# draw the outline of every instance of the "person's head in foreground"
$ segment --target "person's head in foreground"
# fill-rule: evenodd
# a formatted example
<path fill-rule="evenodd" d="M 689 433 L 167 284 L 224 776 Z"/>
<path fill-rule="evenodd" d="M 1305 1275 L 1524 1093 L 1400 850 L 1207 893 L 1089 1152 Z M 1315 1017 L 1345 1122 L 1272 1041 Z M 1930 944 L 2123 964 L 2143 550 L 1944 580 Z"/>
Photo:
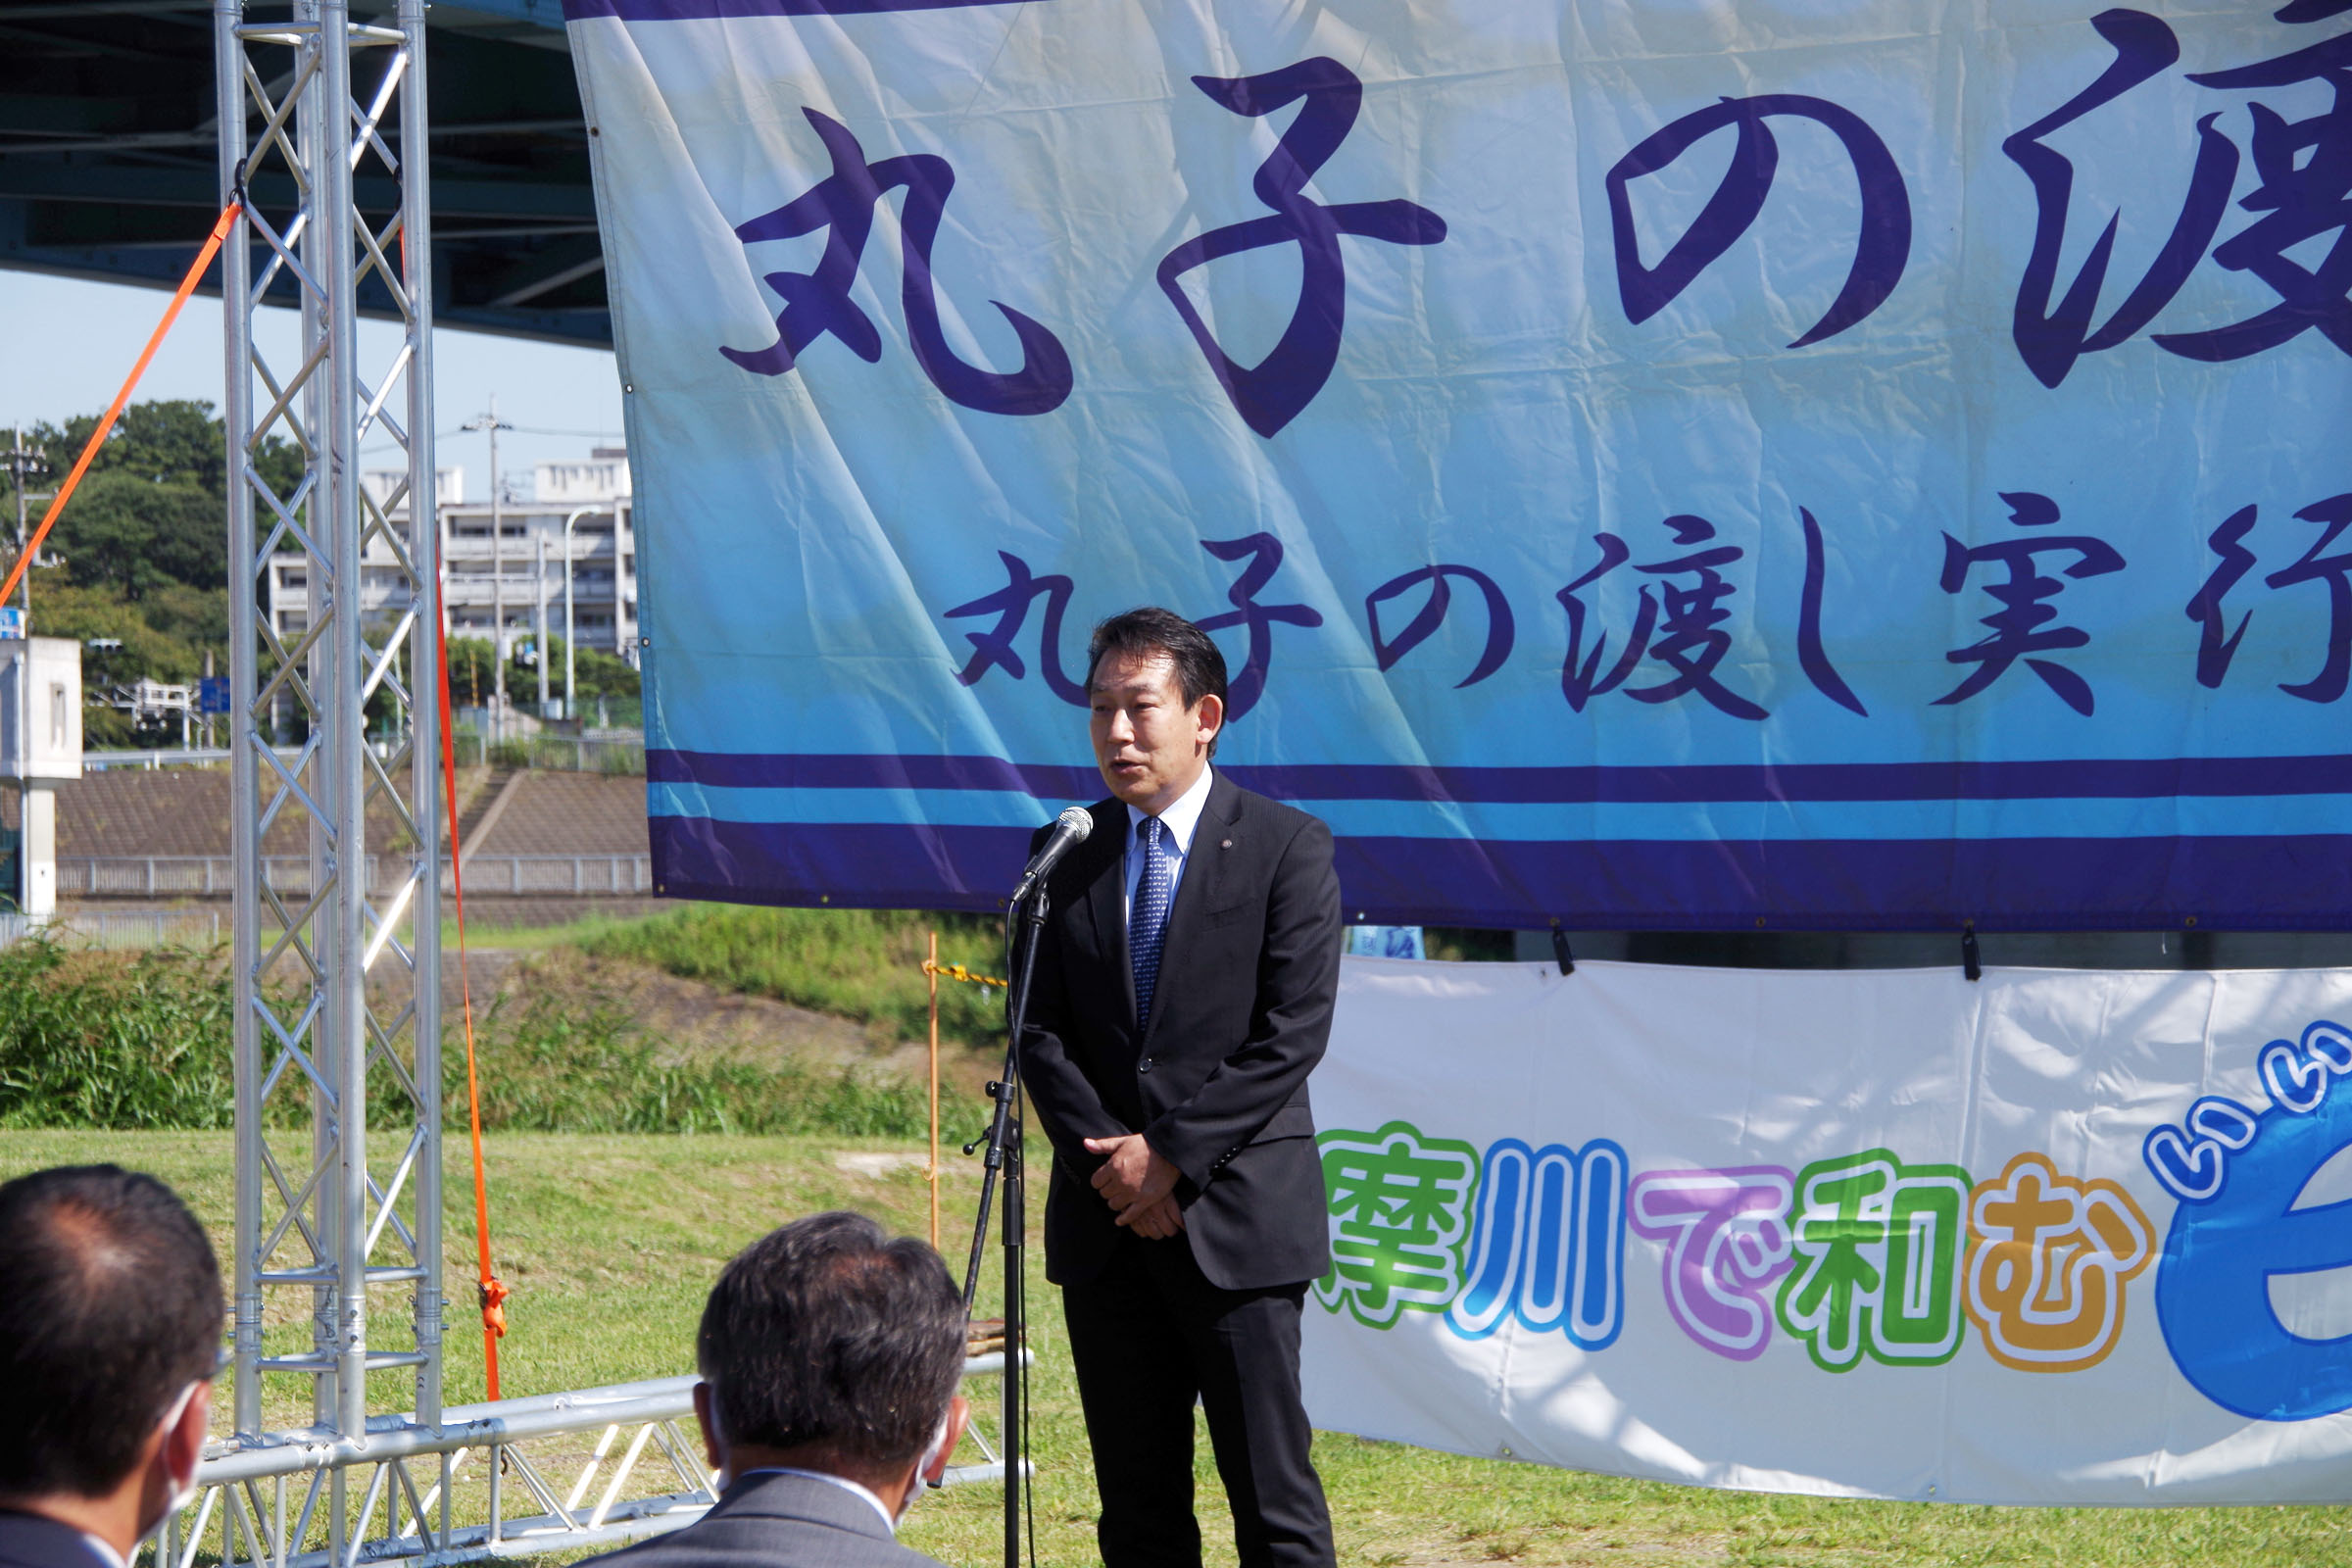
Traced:
<path fill-rule="evenodd" d="M 0 1185 L 0 1530 L 70 1528 L 125 1559 L 191 1490 L 210 1419 L 210 1392 L 221 1342 L 225 1307 L 218 1266 L 203 1228 L 174 1193 L 153 1177 L 107 1164 L 40 1170 Z"/>
<path fill-rule="evenodd" d="M 1227 669 L 1221 651 L 1198 625 L 1164 609 L 1149 607 L 1121 612 L 1097 625 L 1090 641 L 1089 692 L 1092 740 L 1100 770 L 1115 798 L 1149 815 L 1155 815 L 1185 795 L 1213 758 L 1225 715 Z"/>
<path fill-rule="evenodd" d="M 789 1223 L 754 1243 L 728 1264 L 710 1294 L 698 1331 L 695 1407 L 722 1490 L 763 1469 L 812 1471 L 854 1483 L 872 1494 L 892 1523 L 903 1517 L 924 1483 L 939 1480 L 963 1429 L 968 1406 L 957 1391 L 965 1358 L 966 1315 L 960 1295 L 936 1251 L 913 1238 L 891 1239 L 871 1219 L 833 1211 Z"/>

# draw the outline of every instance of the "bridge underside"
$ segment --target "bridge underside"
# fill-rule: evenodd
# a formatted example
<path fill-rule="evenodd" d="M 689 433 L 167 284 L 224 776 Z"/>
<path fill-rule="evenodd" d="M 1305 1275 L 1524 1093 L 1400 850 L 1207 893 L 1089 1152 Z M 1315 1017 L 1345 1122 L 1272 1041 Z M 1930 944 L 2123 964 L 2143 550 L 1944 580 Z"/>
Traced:
<path fill-rule="evenodd" d="M 0 268 L 169 288 L 183 274 L 219 212 L 211 0 L 8 0 L 0 5 Z M 586 132 L 558 0 L 437 0 L 427 14 L 436 321 L 446 326 L 608 348 L 612 338 L 590 178 Z M 398 198 L 392 181 L 355 179 L 356 204 L 380 228 Z M 396 315 L 380 281 L 370 279 L 359 302 L 365 316 Z M 255 194 L 269 207 L 289 207 L 292 193 L 262 180 Z M 353 19 L 390 21 L 391 6 L 358 1 Z M 296 285 L 281 271 L 270 302 L 293 305 Z M 252 5 L 249 20 L 268 21 L 274 8 Z"/>

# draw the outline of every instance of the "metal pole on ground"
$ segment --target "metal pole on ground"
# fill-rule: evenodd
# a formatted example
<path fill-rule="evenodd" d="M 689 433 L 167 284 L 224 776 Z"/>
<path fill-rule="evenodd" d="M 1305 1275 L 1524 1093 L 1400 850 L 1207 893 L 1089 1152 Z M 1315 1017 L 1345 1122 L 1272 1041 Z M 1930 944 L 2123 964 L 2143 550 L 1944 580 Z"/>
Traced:
<path fill-rule="evenodd" d="M 239 0 L 214 0 L 220 176 L 224 202 L 257 182 L 294 206 L 244 212 L 224 246 L 224 420 L 229 491 L 232 856 L 236 1119 L 234 1424 L 241 1442 L 261 1442 L 266 1379 L 309 1379 L 315 1420 L 340 1443 L 368 1441 L 371 1372 L 414 1368 L 416 1420 L 437 1423 L 441 1399 L 436 732 L 422 687 L 437 689 L 437 531 L 432 504 L 429 260 L 421 0 L 401 0 L 395 27 L 352 22 L 346 0 L 299 0 L 290 18 L 247 24 Z M 405 534 L 358 484 L 360 452 L 388 442 L 405 450 L 412 517 Z M 262 610 L 272 558 L 299 550 L 310 585 L 306 625 L 268 626 Z M 263 833 L 276 821 L 309 823 L 311 880 L 299 890 L 270 880 Z M 300 346 L 290 363 L 270 363 L 252 326 L 273 285 L 301 309 Z M 370 1343 L 369 1288 L 400 1284 L 412 1292 L 411 1348 Z M 273 1295 L 309 1295 L 310 1346 L 270 1354 L 264 1336 Z M 363 364 L 358 322 L 362 284 L 396 313 L 402 329 L 392 353 Z M 314 1525 L 342 1552 L 360 1524 L 339 1466 Z M 308 1147 L 264 1138 L 270 1089 L 310 1105 Z M 407 591 L 371 608 L 360 588 L 370 549 L 396 558 Z M 366 708 L 382 690 L 403 721 L 385 759 L 367 746 Z M 274 437 L 304 454 L 303 471 L 280 489 L 254 460 Z M 304 736 L 288 756 L 270 749 L 270 712 L 282 700 L 301 716 Z M 354 201 L 355 181 L 397 185 L 397 209 L 373 219 Z M 370 1067 L 386 1091 L 370 1105 Z"/>
<path fill-rule="evenodd" d="M 409 893 L 413 937 L 413 1051 L 417 1147 L 413 1314 L 419 1359 L 416 1369 L 416 1419 L 424 1426 L 440 1423 L 445 1394 L 442 1357 L 443 1269 L 440 863 L 444 833 L 440 716 L 442 602 L 433 380 L 433 276 L 428 167 L 426 0 L 399 0 L 397 20 L 407 63 L 400 116 L 403 168 L 400 264 L 410 305 L 408 387 L 410 581 L 416 597 L 410 612 L 410 787 L 416 830 L 410 845 Z M 454 1461 L 445 1453 L 440 1461 L 440 1531 L 447 1536 Z M 431 1535 L 427 1521 L 418 1520 L 420 1534 Z"/>
<path fill-rule="evenodd" d="M 508 649 L 504 605 L 503 529 L 503 481 L 499 464 L 498 433 L 514 427 L 498 419 L 495 394 L 489 400 L 488 411 L 460 427 L 468 431 L 487 431 L 489 440 L 491 518 L 490 523 L 493 625 L 494 694 L 491 706 L 489 742 L 503 741 Z"/>
<path fill-rule="evenodd" d="M 534 662 L 536 666 L 538 716 L 543 720 L 549 716 L 551 661 L 548 639 L 548 600 L 546 572 L 545 529 L 533 528 L 535 619 L 534 626 Z"/>
<path fill-rule="evenodd" d="M 595 509 L 579 508 L 571 512 L 564 521 L 563 536 L 564 677 L 563 713 L 565 718 L 577 721 L 579 716 L 575 678 L 576 664 L 574 650 L 575 637 L 573 586 L 574 565 L 573 549 L 573 527 L 582 516 L 589 514 Z"/>

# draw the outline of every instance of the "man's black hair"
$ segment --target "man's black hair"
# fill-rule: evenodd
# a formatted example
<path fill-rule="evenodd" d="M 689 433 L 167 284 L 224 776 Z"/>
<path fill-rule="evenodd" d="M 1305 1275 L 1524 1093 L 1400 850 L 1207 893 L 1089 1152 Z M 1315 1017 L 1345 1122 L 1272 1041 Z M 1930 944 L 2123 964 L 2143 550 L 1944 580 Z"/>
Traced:
<path fill-rule="evenodd" d="M 1109 617 L 1095 626 L 1089 645 L 1088 686 L 1091 691 L 1096 670 L 1106 654 L 1116 653 L 1146 658 L 1163 654 L 1171 661 L 1182 700 L 1188 710 L 1197 707 L 1203 696 L 1215 695 L 1223 705 L 1227 695 L 1227 666 L 1222 653 L 1210 637 L 1196 624 L 1165 609 L 1143 606 Z M 1214 758 L 1216 738 L 1210 739 L 1207 756 Z"/>
<path fill-rule="evenodd" d="M 810 1449 L 836 1463 L 858 1467 L 897 1466 L 922 1454 L 958 1386 L 965 1356 L 966 1315 L 960 1295 L 936 1251 L 913 1238 L 891 1240 L 873 1220 L 849 1212 L 829 1212 L 789 1223 L 753 1244 L 728 1264 L 710 1296 L 697 1336 L 700 1374 L 711 1385 L 719 1424 L 729 1444 Z"/>
<path fill-rule="evenodd" d="M 0 1184 L 0 1495 L 19 1498 L 67 1494 L 84 1497 L 106 1494 L 131 1475 L 143 1446 L 182 1388 L 215 1375 L 223 1335 L 224 1304 L 219 1269 L 205 1232 L 177 1196 L 155 1177 L 102 1164 L 42 1170 Z"/>

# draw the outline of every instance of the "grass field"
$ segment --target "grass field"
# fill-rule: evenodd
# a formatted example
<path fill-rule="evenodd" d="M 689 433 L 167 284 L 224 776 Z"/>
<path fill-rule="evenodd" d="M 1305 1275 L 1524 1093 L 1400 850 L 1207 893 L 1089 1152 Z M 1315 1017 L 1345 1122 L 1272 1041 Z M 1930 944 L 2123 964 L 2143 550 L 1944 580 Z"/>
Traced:
<path fill-rule="evenodd" d="M 1316 1450 L 1335 1511 L 1341 1562 L 1352 1568 L 1410 1568 L 1452 1563 L 1805 1565 L 1810 1568 L 1949 1568 L 1977 1564 L 2352 1565 L 2352 1509 L 2037 1510 L 1825 1500 L 1718 1493 L 1570 1473 L 1325 1436 Z M 782 1219 L 829 1207 L 858 1207 L 912 1234 L 926 1228 L 925 1184 L 913 1169 L 874 1178 L 840 1168 L 836 1154 L 909 1146 L 837 1139 L 504 1134 L 490 1140 L 498 1266 L 515 1290 L 503 1358 L 507 1394 L 540 1393 L 684 1371 L 702 1297 L 726 1255 Z M 1092 1563 L 1095 1497 L 1054 1293 L 1044 1285 L 1034 1240 L 1030 1255 L 1039 1365 L 1033 1377 L 1038 1561 L 1058 1568 Z M 116 1159 L 154 1171 L 186 1194 L 218 1237 L 226 1239 L 233 1180 L 226 1134 L 17 1131 L 0 1148 L 0 1175 L 70 1160 Z M 914 1510 L 905 1541 L 959 1568 L 999 1561 L 1001 1493 L 979 1486 L 931 1495 Z M 449 1400 L 481 1396 L 481 1349 L 470 1320 L 472 1223 L 461 1143 L 452 1140 L 448 1190 L 450 1270 Z M 1203 1438 L 1198 1471 L 1210 1563 L 1232 1562 L 1229 1528 Z M 954 1160 L 946 1250 L 960 1255 L 973 1187 L 969 1162 Z M 270 1399 L 272 1418 L 291 1422 L 305 1396 L 290 1382 Z M 399 1379 L 386 1374 L 377 1407 L 405 1408 Z M 387 1324 L 405 1315 L 405 1298 L 390 1293 L 377 1306 Z"/>

